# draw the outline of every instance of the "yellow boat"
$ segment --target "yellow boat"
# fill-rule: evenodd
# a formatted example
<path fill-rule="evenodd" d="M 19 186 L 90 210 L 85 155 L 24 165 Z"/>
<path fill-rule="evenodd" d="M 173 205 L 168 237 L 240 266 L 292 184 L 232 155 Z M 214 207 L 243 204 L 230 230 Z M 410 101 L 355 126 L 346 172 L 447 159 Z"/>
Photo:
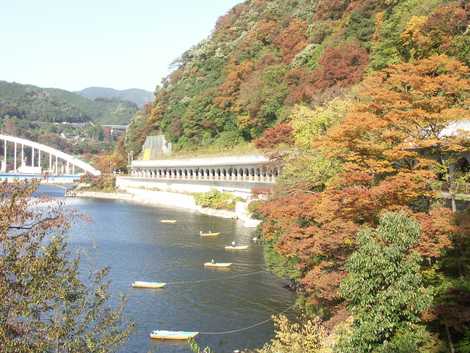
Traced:
<path fill-rule="evenodd" d="M 161 220 L 160 223 L 165 223 L 172 224 L 176 223 L 176 220 Z"/>
<path fill-rule="evenodd" d="M 229 246 L 225 246 L 225 250 L 234 251 L 242 250 L 246 250 L 250 247 L 246 245 L 233 246 L 231 245 Z"/>
<path fill-rule="evenodd" d="M 205 265 L 203 266 L 207 267 L 222 268 L 228 268 L 233 264 L 231 263 L 221 263 L 211 262 L 207 262 L 203 264 Z"/>
<path fill-rule="evenodd" d="M 150 334 L 150 338 L 154 339 L 169 340 L 187 340 L 193 338 L 199 334 L 198 332 L 175 331 L 160 330 L 155 330 Z"/>
<path fill-rule="evenodd" d="M 200 236 L 203 237 L 213 237 L 218 236 L 222 233 L 218 232 L 209 232 L 205 233 L 201 231 L 200 232 Z"/>
<path fill-rule="evenodd" d="M 136 281 L 132 283 L 132 287 L 135 288 L 142 288 L 157 289 L 165 287 L 166 283 L 158 282 L 150 282 L 140 281 Z"/>

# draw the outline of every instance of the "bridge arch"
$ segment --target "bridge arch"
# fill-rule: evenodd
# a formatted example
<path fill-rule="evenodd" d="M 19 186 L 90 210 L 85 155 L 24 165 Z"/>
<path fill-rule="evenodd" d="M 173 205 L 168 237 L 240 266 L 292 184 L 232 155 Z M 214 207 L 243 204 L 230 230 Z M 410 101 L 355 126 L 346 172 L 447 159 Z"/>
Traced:
<path fill-rule="evenodd" d="M 48 171 L 54 174 L 60 174 L 59 163 L 60 162 L 62 169 L 62 174 L 75 174 L 75 168 L 79 169 L 94 176 L 100 176 L 101 172 L 82 160 L 51 147 L 25 139 L 7 135 L 0 134 L 0 145 L 3 145 L 3 152 L 2 171 L 7 173 L 7 160 L 9 148 L 8 147 L 12 148 L 13 154 L 13 167 L 16 172 L 18 166 L 26 166 L 25 152 L 24 148 L 26 147 L 31 149 L 31 168 L 37 167 L 40 171 L 42 164 L 48 165 L 49 170 Z M 50 156 L 41 164 L 41 153 Z M 13 146 L 9 146 L 8 143 L 13 144 Z"/>

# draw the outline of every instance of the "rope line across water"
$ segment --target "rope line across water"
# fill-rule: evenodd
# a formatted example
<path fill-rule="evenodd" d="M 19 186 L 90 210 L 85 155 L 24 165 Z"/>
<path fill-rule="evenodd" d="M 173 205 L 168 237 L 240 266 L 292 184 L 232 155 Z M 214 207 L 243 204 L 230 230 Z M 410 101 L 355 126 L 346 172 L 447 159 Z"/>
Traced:
<path fill-rule="evenodd" d="M 271 317 L 267 319 L 251 325 L 243 328 L 224 331 L 214 332 L 199 332 L 200 335 L 223 335 L 232 334 L 249 330 L 250 329 L 266 324 L 272 321 L 272 317 Z M 279 313 L 276 314 L 278 315 L 283 314 L 295 307 L 295 304 L 292 305 Z"/>
<path fill-rule="evenodd" d="M 267 272 L 269 271 L 262 270 L 258 271 L 236 275 L 229 277 L 220 278 L 216 278 L 201 280 L 184 281 L 166 282 L 167 285 L 172 285 L 191 284 L 204 283 L 209 282 L 224 281 L 253 275 Z"/>

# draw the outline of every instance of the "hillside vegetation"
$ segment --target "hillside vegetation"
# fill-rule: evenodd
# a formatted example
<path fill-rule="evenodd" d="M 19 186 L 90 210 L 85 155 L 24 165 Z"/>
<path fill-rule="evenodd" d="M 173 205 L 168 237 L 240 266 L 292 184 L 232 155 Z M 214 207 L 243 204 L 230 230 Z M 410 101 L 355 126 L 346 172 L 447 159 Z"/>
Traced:
<path fill-rule="evenodd" d="M 276 339 L 261 351 L 281 353 L 293 352 L 289 339 L 294 339 L 298 351 L 356 353 L 470 352 L 470 210 L 451 209 L 442 198 L 442 190 L 450 182 L 470 182 L 470 166 L 461 156 L 470 151 L 470 140 L 466 134 L 448 134 L 445 129 L 453 123 L 470 119 L 470 5 L 465 1 L 421 0 L 250 0 L 237 6 L 219 20 L 211 36 L 187 52 L 177 61 L 178 67 L 157 91 L 153 105 L 135 117 L 124 142 L 120 144 L 115 157 L 131 150 L 137 153 L 146 136 L 161 130 L 180 151 L 214 148 L 226 149 L 252 142 L 262 151 L 283 160 L 284 166 L 270 200 L 258 203 L 252 208 L 263 221 L 258 233 L 265 247 L 265 258 L 274 272 L 291 280 L 299 295 L 299 302 L 308 315 L 318 318 L 311 327 L 322 335 L 303 335 L 300 325 L 292 332 L 279 331 Z M 450 173 L 450 165 L 461 166 Z"/>
<path fill-rule="evenodd" d="M 128 101 L 123 101 L 116 99 L 101 98 L 93 100 L 86 98 L 74 93 L 59 89 L 47 88 L 42 88 L 34 86 L 0 81 L 0 118 L 17 118 L 28 121 L 51 122 L 69 122 L 78 123 L 91 121 L 104 124 L 127 124 L 138 109 L 137 105 Z"/>
<path fill-rule="evenodd" d="M 287 129 L 281 123 L 289 121 L 299 105 L 313 107 L 347 91 L 370 73 L 396 63 L 418 59 L 438 53 L 454 56 L 466 64 L 470 63 L 470 42 L 467 29 L 468 14 L 459 1 L 429 0 L 268 0 L 252 0 L 241 3 L 219 19 L 211 36 L 186 52 L 175 63 L 177 68 L 156 91 L 156 100 L 143 121 L 139 117 L 127 145 L 140 145 L 146 134 L 163 131 L 178 149 L 191 149 L 215 143 L 223 148 L 259 138 L 267 128 L 279 126 L 281 136 Z"/>

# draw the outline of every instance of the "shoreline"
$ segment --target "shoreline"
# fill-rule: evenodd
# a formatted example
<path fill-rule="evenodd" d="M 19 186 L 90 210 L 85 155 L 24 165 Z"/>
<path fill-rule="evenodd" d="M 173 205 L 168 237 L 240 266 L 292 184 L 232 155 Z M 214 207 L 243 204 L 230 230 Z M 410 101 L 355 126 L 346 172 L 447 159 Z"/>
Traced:
<path fill-rule="evenodd" d="M 164 207 L 184 210 L 221 218 L 238 220 L 242 222 L 244 227 L 249 228 L 256 228 L 262 221 L 251 218 L 248 211 L 248 202 L 237 202 L 235 210 L 222 210 L 202 207 L 197 205 L 192 195 L 172 192 L 168 192 L 148 190 L 137 188 L 127 188 L 113 192 L 87 191 L 75 191 L 72 197 L 83 198 L 88 198 L 114 200 L 126 201 L 154 207 Z"/>

